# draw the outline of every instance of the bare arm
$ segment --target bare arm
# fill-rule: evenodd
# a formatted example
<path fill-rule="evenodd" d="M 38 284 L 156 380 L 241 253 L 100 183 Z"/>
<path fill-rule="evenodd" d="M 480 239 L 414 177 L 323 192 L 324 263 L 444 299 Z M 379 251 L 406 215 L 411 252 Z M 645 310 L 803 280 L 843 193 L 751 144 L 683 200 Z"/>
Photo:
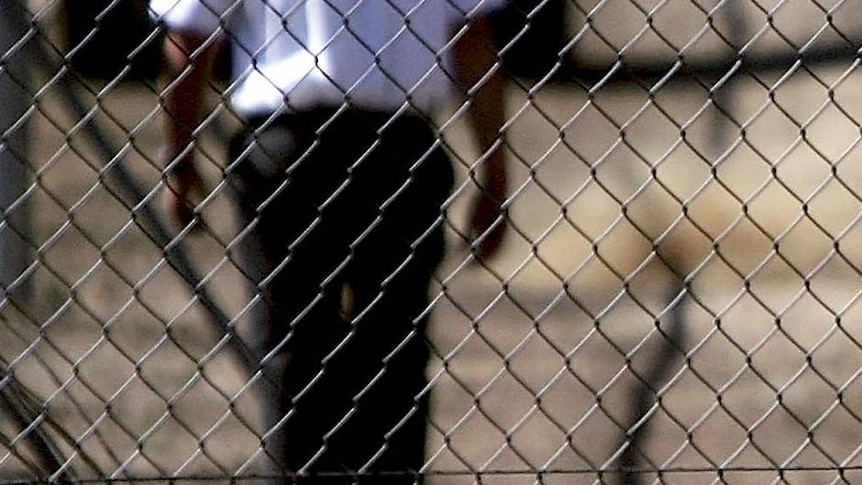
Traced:
<path fill-rule="evenodd" d="M 201 178 L 193 162 L 195 132 L 204 118 L 204 104 L 219 46 L 214 43 L 203 48 L 206 39 L 202 36 L 191 34 L 181 34 L 171 33 L 165 41 L 166 68 L 164 83 L 164 105 L 166 112 L 166 130 L 168 158 L 170 164 L 167 173 L 169 189 L 167 200 L 167 209 L 180 225 L 185 226 L 193 220 L 193 202 L 202 197 L 203 189 Z"/>
<path fill-rule="evenodd" d="M 499 68 L 496 73 L 490 73 L 498 59 L 491 24 L 487 18 L 479 18 L 472 23 L 456 45 L 456 74 L 462 87 L 470 97 L 469 121 L 476 141 L 485 158 L 479 165 L 476 174 L 472 174 L 481 189 L 481 194 L 473 206 L 472 217 L 472 229 L 476 238 L 480 240 L 476 253 L 482 259 L 492 258 L 499 253 L 505 231 L 505 222 L 494 225 L 501 213 L 501 205 L 505 199 L 508 187 L 508 177 L 505 165 L 503 145 L 499 139 L 501 128 L 505 121 L 504 94 L 504 76 Z"/>

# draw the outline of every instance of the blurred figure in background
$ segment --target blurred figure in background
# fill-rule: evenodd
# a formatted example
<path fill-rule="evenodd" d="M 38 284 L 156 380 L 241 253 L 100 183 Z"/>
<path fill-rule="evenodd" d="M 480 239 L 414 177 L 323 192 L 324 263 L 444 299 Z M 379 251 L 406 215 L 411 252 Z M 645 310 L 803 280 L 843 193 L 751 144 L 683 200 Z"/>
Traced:
<path fill-rule="evenodd" d="M 196 131 L 206 116 L 205 95 L 212 92 L 212 69 L 229 53 L 233 76 L 225 95 L 247 126 L 230 144 L 225 180 L 236 196 L 241 226 L 241 267 L 253 283 L 260 310 L 254 328 L 265 334 L 265 364 L 279 384 L 268 421 L 275 432 L 266 438 L 266 450 L 289 476 L 346 481 L 368 475 L 373 483 L 411 483 L 422 480 L 429 394 L 425 371 L 430 352 L 424 336 L 428 315 L 429 283 L 444 254 L 443 209 L 453 184 L 453 169 L 432 121 L 466 100 L 481 158 L 476 174 L 482 190 L 472 214 L 477 257 L 490 258 L 498 252 L 504 230 L 500 210 L 507 184 L 498 132 L 504 120 L 502 78 L 487 16 L 504 0 L 150 0 L 153 12 L 168 31 L 165 106 L 168 116 L 170 210 L 182 225 L 194 223 L 193 206 L 204 190 L 194 160 Z"/>

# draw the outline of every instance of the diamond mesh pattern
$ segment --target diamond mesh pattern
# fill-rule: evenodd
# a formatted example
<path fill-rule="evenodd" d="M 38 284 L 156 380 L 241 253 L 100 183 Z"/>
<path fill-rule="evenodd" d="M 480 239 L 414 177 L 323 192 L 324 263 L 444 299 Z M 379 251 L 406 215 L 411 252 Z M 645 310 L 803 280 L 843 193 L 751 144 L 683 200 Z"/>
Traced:
<path fill-rule="evenodd" d="M 498 16 L 499 54 L 507 80 L 507 122 L 500 134 L 513 180 L 500 216 L 509 231 L 501 257 L 477 259 L 466 210 L 480 189 L 473 175 L 481 157 L 466 132 L 463 111 L 435 122 L 436 135 L 455 160 L 456 186 L 441 212 L 449 249 L 429 292 L 429 431 L 423 479 L 431 484 L 590 483 L 855 483 L 862 479 L 862 258 L 862 89 L 862 20 L 853 1 L 661 0 L 517 0 Z M 227 102 L 228 81 L 212 78 L 212 107 L 193 150 L 210 190 L 196 208 L 196 223 L 177 232 L 160 205 L 166 191 L 163 129 L 165 85 L 156 78 L 164 32 L 150 21 L 145 1 L 10 0 L 0 10 L 0 332 L 0 480 L 4 483 L 118 481 L 267 481 L 276 458 L 269 447 L 274 433 L 263 417 L 273 380 L 257 350 L 260 341 L 250 321 L 260 297 L 250 296 L 235 250 L 248 228 L 237 225 L 224 178 L 230 164 L 224 141 L 244 123 Z"/>

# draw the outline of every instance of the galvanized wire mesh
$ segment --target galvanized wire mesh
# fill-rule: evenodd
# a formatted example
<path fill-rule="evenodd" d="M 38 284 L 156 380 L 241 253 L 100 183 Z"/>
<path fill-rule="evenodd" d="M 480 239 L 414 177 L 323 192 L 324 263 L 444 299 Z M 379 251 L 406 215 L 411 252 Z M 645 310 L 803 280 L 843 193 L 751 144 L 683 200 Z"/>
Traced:
<path fill-rule="evenodd" d="M 854 1 L 552 0 L 514 3 L 496 19 L 500 57 L 507 74 L 507 122 L 501 134 L 514 180 L 501 216 L 509 226 L 503 257 L 477 262 L 464 210 L 478 190 L 470 174 L 479 156 L 460 118 L 437 120 L 437 135 L 456 160 L 457 186 L 442 212 L 450 250 L 431 287 L 428 440 L 423 478 L 432 483 L 856 483 L 862 473 L 862 338 L 860 334 L 862 174 L 860 164 L 862 18 Z M 2 346 L 0 353 L 0 478 L 4 482 L 270 480 L 269 430 L 263 418 L 270 379 L 261 369 L 248 316 L 255 304 L 232 251 L 245 228 L 236 226 L 224 184 L 225 138 L 244 123 L 220 94 L 224 79 L 212 79 L 214 110 L 194 150 L 212 190 L 198 207 L 200 232 L 175 232 L 159 205 L 165 192 L 163 85 L 156 78 L 164 33 L 139 1 L 10 0 L 0 9 L 0 235 Z"/>

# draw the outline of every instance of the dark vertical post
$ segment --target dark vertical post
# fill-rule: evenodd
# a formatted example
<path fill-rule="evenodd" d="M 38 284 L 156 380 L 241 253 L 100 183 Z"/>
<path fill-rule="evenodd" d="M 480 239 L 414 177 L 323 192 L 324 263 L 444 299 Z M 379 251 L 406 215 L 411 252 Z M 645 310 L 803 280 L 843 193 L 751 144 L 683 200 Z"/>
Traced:
<path fill-rule="evenodd" d="M 24 117 L 30 105 L 30 97 L 29 46 L 32 42 L 20 42 L 27 37 L 29 27 L 27 10 L 20 0 L 11 0 L 0 7 L 0 298 L 26 298 L 27 284 L 18 279 L 32 260 L 32 251 L 27 241 L 31 225 L 28 200 L 22 197 L 27 189 L 30 180 L 28 167 L 29 151 L 29 124 Z"/>

